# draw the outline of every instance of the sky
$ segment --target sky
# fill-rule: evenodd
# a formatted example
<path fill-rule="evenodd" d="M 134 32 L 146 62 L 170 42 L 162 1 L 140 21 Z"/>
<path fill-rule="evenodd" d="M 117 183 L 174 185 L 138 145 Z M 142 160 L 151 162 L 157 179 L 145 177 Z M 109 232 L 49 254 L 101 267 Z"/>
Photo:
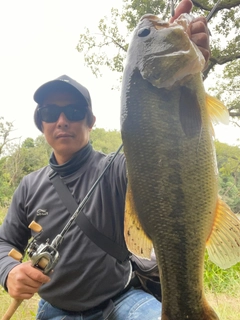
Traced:
<path fill-rule="evenodd" d="M 83 55 L 76 50 L 80 34 L 84 32 L 85 27 L 89 28 L 93 33 L 97 31 L 98 21 L 106 15 L 110 17 L 110 11 L 112 7 L 122 8 L 122 0 L 93 0 L 89 1 L 77 0 L 10 0 L 0 2 L 0 31 L 1 39 L 0 62 L 0 81 L 1 93 L 0 116 L 3 116 L 5 121 L 13 121 L 14 127 L 13 137 L 21 137 L 21 141 L 28 137 L 36 138 L 40 133 L 33 123 L 33 114 L 36 104 L 33 100 L 33 95 L 37 88 L 44 83 L 65 74 L 76 80 L 86 87 L 90 92 L 92 100 L 94 114 L 96 115 L 96 126 L 107 130 L 120 129 L 120 92 L 112 89 L 112 85 L 117 83 L 117 75 L 107 70 L 104 71 L 103 77 L 97 78 L 93 75 L 90 69 L 84 66 Z M 215 130 L 217 140 L 231 144 L 238 143 L 234 137 L 240 135 L 240 128 L 233 128 L 229 126 L 216 126 Z"/>

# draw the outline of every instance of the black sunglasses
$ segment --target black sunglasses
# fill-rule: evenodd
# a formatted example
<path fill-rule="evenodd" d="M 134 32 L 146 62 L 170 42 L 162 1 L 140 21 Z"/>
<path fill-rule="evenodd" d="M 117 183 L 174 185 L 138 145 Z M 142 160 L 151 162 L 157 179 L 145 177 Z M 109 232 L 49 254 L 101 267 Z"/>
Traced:
<path fill-rule="evenodd" d="M 79 121 L 84 119 L 86 115 L 87 109 L 87 107 L 80 106 L 77 104 L 72 104 L 62 107 L 60 107 L 56 105 L 46 105 L 38 109 L 39 115 L 40 113 L 41 120 L 45 122 L 50 123 L 56 122 L 59 118 L 60 114 L 63 113 L 69 121 Z"/>

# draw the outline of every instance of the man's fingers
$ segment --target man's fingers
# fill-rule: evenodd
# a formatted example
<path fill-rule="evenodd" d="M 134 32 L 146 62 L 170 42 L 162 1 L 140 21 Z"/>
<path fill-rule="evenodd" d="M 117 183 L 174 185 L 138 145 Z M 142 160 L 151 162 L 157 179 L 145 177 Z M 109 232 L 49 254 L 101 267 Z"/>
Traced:
<path fill-rule="evenodd" d="M 191 39 L 198 47 L 202 53 L 206 61 L 208 61 L 210 57 L 209 35 L 208 27 L 207 26 L 207 22 L 205 18 L 204 17 L 201 17 L 197 18 L 191 23 L 190 28 Z"/>
<path fill-rule="evenodd" d="M 208 61 L 210 57 L 210 51 L 204 48 L 205 47 L 198 46 L 199 51 L 200 50 L 204 57 L 206 62 L 205 66 L 203 70 L 205 70 L 205 69 L 207 66 Z"/>
<path fill-rule="evenodd" d="M 209 47 L 209 43 L 208 36 L 207 37 L 206 33 L 200 33 L 196 34 L 192 34 L 191 36 L 191 40 L 199 47 L 204 48 L 207 50 L 205 51 L 210 51 Z"/>
<path fill-rule="evenodd" d="M 192 21 L 191 26 L 191 33 L 193 34 L 200 33 L 202 32 L 207 34 L 209 33 L 206 19 L 205 17 L 200 17 L 196 18 Z"/>
<path fill-rule="evenodd" d="M 192 8 L 192 4 L 191 0 L 182 0 L 178 5 L 175 10 L 175 16 L 170 19 L 170 23 L 174 21 L 176 19 L 183 13 L 190 13 Z"/>
<path fill-rule="evenodd" d="M 49 277 L 46 275 L 45 275 L 39 270 L 35 268 L 34 268 L 31 266 L 32 267 L 26 270 L 26 274 L 29 278 L 27 279 L 32 280 L 33 280 L 37 283 L 42 284 L 46 283 L 50 281 L 50 277 Z"/>
<path fill-rule="evenodd" d="M 50 281 L 50 278 L 42 273 L 41 271 L 31 266 L 31 262 L 26 262 L 16 266 L 9 272 L 7 280 L 7 286 L 9 294 L 14 298 L 21 299 L 30 299 L 33 295 L 33 294 L 37 292 L 42 284 Z"/>

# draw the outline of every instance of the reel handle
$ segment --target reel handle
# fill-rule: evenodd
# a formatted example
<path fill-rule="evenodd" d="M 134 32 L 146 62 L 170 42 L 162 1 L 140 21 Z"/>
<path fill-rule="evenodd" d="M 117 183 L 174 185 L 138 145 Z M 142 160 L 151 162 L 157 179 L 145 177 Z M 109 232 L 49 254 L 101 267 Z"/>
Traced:
<path fill-rule="evenodd" d="M 9 256 L 18 261 L 21 261 L 23 257 L 23 255 L 15 249 L 13 249 L 8 253 L 8 257 Z"/>

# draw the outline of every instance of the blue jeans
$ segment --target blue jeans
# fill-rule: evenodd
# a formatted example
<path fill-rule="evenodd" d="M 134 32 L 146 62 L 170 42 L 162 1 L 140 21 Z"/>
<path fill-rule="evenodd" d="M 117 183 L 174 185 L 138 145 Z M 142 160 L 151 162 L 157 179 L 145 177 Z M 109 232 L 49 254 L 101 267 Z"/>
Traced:
<path fill-rule="evenodd" d="M 114 306 L 110 313 L 104 316 L 102 311 L 89 311 L 86 313 L 81 314 L 73 313 L 62 310 L 54 307 L 47 302 L 41 299 L 39 303 L 39 307 L 37 316 L 36 320 L 143 320 L 141 319 L 150 320 L 161 320 L 161 303 L 157 300 L 151 295 L 139 289 L 135 289 L 131 288 L 131 289 L 122 295 L 114 301 Z"/>

